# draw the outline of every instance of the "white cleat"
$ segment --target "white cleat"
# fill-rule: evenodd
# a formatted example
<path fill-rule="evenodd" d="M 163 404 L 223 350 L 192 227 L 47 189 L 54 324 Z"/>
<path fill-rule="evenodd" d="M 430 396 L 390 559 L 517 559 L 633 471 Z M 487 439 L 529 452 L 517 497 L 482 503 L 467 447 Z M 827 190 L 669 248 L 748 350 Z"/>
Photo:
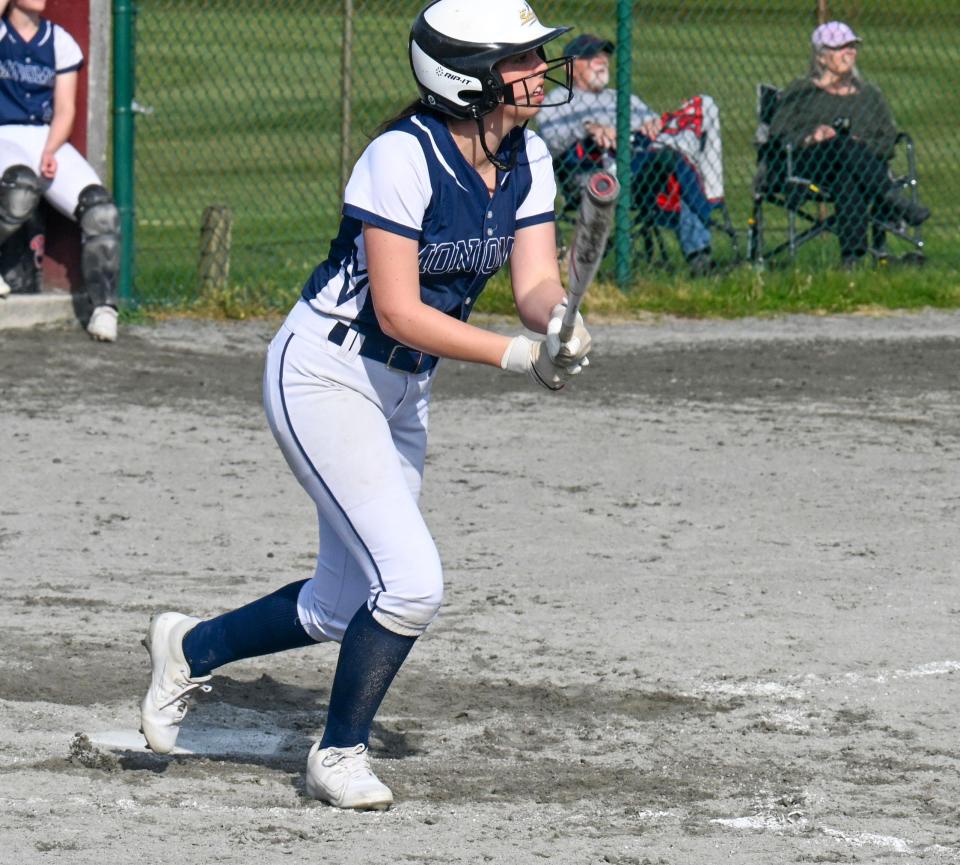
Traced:
<path fill-rule="evenodd" d="M 212 687 L 205 684 L 212 676 L 191 678 L 189 666 L 183 654 L 182 643 L 184 636 L 201 620 L 174 612 L 165 612 L 154 615 L 144 644 L 151 657 L 152 677 L 150 686 L 141 704 L 141 730 L 150 749 L 157 753 L 166 754 L 174 749 L 181 724 L 188 709 L 188 701 L 197 689 L 208 693 Z"/>
<path fill-rule="evenodd" d="M 361 743 L 351 748 L 331 747 L 320 749 L 320 742 L 314 744 L 307 757 L 306 791 L 309 796 L 343 809 L 374 810 L 387 810 L 393 802 L 392 791 L 379 780 L 370 768 L 368 748 Z"/>
<path fill-rule="evenodd" d="M 103 342 L 113 342 L 117 340 L 118 326 L 118 311 L 110 306 L 105 305 L 94 308 L 86 329 L 90 336 L 95 340 Z"/>
<path fill-rule="evenodd" d="M 11 287 L 1 275 L 0 278 L 0 297 L 8 296 L 12 291 Z"/>

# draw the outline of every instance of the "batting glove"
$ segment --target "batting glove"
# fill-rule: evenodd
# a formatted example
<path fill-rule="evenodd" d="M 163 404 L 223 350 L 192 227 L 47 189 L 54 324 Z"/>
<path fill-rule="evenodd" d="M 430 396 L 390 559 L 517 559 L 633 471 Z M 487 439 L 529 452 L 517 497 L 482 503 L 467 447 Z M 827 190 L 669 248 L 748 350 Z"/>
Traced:
<path fill-rule="evenodd" d="M 537 384 L 549 390 L 554 391 L 562 389 L 570 375 L 574 374 L 571 370 L 560 368 L 553 363 L 548 354 L 544 341 L 534 341 L 520 334 L 512 339 L 505 350 L 500 363 L 502 369 L 514 372 L 525 373 Z"/>
<path fill-rule="evenodd" d="M 581 316 L 577 311 L 574 327 L 574 332 L 568 341 L 561 342 L 559 335 L 567 305 L 564 301 L 553 308 L 546 332 L 546 347 L 548 355 L 556 366 L 566 369 L 572 374 L 580 373 L 581 367 L 589 365 L 588 353 L 591 348 L 592 341 Z"/>

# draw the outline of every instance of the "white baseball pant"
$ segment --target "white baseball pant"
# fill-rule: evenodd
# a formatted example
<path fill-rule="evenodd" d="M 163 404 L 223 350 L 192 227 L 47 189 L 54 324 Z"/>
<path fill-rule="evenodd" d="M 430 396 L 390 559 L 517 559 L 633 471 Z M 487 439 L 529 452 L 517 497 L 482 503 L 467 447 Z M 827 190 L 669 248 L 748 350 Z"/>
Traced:
<path fill-rule="evenodd" d="M 347 339 L 340 347 L 313 333 L 295 334 L 284 324 L 269 347 L 264 377 L 264 401 L 268 422 L 294 474 L 316 504 L 319 521 L 319 550 L 315 575 L 303 586 L 298 599 L 300 621 L 313 639 L 339 641 L 353 616 L 365 600 L 379 624 L 401 635 L 420 636 L 435 616 L 442 600 L 442 569 L 437 549 L 418 506 L 425 457 L 431 373 L 405 374 L 357 355 L 358 342 Z"/>
<path fill-rule="evenodd" d="M 101 184 L 100 178 L 80 153 L 70 144 L 63 144 L 55 154 L 59 167 L 52 181 L 40 176 L 40 158 L 49 133 L 49 126 L 15 125 L 0 125 L 0 176 L 7 168 L 17 165 L 24 165 L 33 170 L 40 179 L 44 197 L 59 211 L 70 219 L 75 221 L 75 213 L 81 191 L 92 184 Z"/>

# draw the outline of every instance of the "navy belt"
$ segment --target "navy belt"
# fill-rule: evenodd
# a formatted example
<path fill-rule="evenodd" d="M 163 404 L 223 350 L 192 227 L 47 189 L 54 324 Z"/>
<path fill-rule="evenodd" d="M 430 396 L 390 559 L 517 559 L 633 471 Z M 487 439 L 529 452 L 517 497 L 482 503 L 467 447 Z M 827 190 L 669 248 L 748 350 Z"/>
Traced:
<path fill-rule="evenodd" d="M 359 353 L 363 357 L 383 363 L 390 369 L 408 373 L 421 373 L 429 371 L 436 365 L 438 358 L 411 348 L 388 337 L 377 331 L 364 332 L 355 326 L 350 326 L 338 321 L 330 331 L 327 339 L 337 345 L 343 345 L 345 338 L 351 330 L 360 335 L 363 341 Z"/>

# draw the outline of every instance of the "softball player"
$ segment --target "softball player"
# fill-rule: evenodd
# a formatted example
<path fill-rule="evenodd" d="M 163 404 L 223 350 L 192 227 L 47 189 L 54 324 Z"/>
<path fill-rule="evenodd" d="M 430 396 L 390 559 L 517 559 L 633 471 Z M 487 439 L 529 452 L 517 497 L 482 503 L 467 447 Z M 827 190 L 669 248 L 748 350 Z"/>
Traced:
<path fill-rule="evenodd" d="M 91 166 L 68 141 L 75 120 L 78 73 L 84 58 L 75 40 L 63 28 L 42 17 L 47 0 L 0 0 L 6 9 L 0 23 L 0 244 L 25 224 L 42 197 L 63 214 L 79 223 L 81 231 L 81 271 L 93 310 L 86 329 L 95 340 L 114 341 L 117 335 L 117 287 L 119 268 L 119 219 L 116 205 Z M 9 286 L 2 284 L 0 294 L 9 293 Z"/>
<path fill-rule="evenodd" d="M 543 46 L 571 28 L 545 28 L 524 0 L 434 0 L 419 14 L 412 27 L 409 51 L 421 98 L 386 124 L 358 160 L 346 187 L 340 231 L 268 350 L 263 396 L 269 424 L 292 470 L 315 503 L 319 518 L 319 551 L 315 574 L 248 605 L 205 622 L 172 611 L 155 615 L 145 642 L 152 659 L 152 681 L 141 707 L 142 730 L 152 750 L 171 752 L 191 694 L 208 689 L 211 671 L 231 661 L 325 641 L 341 642 L 324 733 L 307 755 L 307 794 L 341 808 L 382 809 L 392 804 L 392 793 L 370 769 L 367 747 L 373 717 L 408 652 L 436 615 L 442 597 L 442 571 L 437 549 L 417 505 L 424 465 L 430 387 L 439 356 L 477 362 L 529 375 L 540 386 L 556 391 L 585 365 L 591 340 L 581 320 L 566 344 L 557 335 L 564 310 L 554 237 L 554 177 L 545 144 L 524 126 L 544 103 L 544 83 L 552 71 L 563 69 L 562 99 L 569 99 L 570 61 L 546 62 Z M 489 277 L 508 259 L 519 318 L 533 331 L 550 334 L 545 341 L 505 336 L 467 324 L 468 315 Z"/>

